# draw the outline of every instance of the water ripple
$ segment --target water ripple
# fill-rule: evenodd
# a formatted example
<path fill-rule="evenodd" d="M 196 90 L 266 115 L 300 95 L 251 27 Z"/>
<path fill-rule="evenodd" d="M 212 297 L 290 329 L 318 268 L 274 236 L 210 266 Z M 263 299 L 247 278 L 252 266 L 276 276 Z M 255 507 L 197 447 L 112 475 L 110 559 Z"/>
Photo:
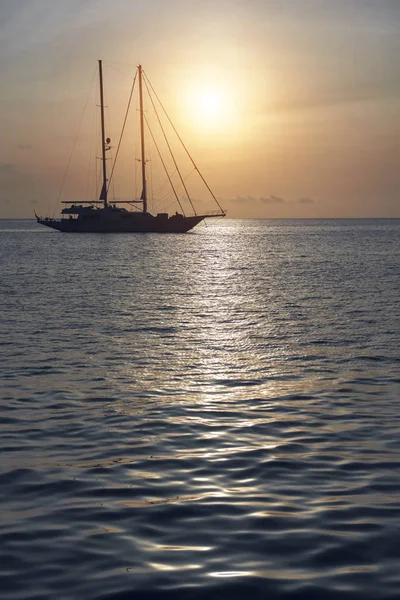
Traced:
<path fill-rule="evenodd" d="M 1 256 L 0 289 L 3 311 L 0 356 L 2 368 L 0 422 L 2 461 L 0 467 L 0 584 L 4 600 L 85 599 L 89 600 L 241 598 L 396 600 L 400 595 L 399 505 L 400 447 L 398 349 L 400 345 L 397 273 L 400 255 L 399 221 L 228 221 L 186 236 L 80 236 L 44 235 L 28 222 L 0 228 L 5 251 Z"/>

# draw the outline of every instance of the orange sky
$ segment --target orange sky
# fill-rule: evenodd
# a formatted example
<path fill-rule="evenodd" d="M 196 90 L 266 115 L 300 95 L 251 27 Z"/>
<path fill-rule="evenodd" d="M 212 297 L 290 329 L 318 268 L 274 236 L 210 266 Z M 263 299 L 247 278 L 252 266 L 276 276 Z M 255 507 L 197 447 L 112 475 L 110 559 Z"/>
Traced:
<path fill-rule="evenodd" d="M 0 61 L 1 73 L 0 116 L 2 139 L 0 162 L 0 217 L 33 217 L 33 209 L 43 214 L 56 208 L 63 178 L 86 98 L 88 102 L 80 140 L 70 166 L 62 198 L 84 199 L 91 185 L 89 148 L 97 94 L 95 75 L 98 57 L 104 59 L 110 135 L 116 139 L 134 70 L 129 65 L 142 64 L 211 187 L 231 217 L 400 217 L 400 36 L 400 3 L 395 0 L 361 0 L 328 2 L 324 0 L 173 0 L 169 1 L 99 0 L 22 0 L 2 3 L 0 25 Z M 118 178 L 127 185 L 132 167 L 123 159 Z M 129 194 L 127 186 L 119 195 Z"/>

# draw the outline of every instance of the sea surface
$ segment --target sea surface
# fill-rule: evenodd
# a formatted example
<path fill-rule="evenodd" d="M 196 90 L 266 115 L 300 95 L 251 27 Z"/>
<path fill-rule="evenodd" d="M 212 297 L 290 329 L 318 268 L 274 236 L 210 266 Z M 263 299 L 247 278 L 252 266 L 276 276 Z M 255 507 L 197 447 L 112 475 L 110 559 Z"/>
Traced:
<path fill-rule="evenodd" d="M 223 220 L 182 235 L 132 234 L 61 234 L 28 221 L 0 221 L 0 595 L 2 600 L 253 599 L 400 599 L 400 220 Z"/>

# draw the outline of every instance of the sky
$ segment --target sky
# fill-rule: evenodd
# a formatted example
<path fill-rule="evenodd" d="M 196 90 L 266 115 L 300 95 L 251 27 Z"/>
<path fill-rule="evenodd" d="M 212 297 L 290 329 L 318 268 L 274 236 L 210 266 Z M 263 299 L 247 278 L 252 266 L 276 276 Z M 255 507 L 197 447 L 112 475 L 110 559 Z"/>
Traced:
<path fill-rule="evenodd" d="M 90 148 L 93 137 L 89 125 L 96 127 L 96 60 L 104 60 L 108 132 L 113 141 L 117 140 L 136 65 L 141 63 L 207 182 L 231 218 L 307 218 L 400 217 L 400 0 L 153 0 L 0 0 L 0 218 L 32 217 L 34 210 L 44 216 L 60 207 L 59 200 L 86 199 L 85 193 L 96 194 L 96 150 Z M 125 156 L 114 178 L 124 182 L 116 197 L 129 198 L 129 178 L 136 169 Z M 202 202 L 200 187 L 195 184 L 195 196 Z M 150 157 L 149 172 L 157 168 Z M 93 193 L 89 180 L 93 174 Z"/>

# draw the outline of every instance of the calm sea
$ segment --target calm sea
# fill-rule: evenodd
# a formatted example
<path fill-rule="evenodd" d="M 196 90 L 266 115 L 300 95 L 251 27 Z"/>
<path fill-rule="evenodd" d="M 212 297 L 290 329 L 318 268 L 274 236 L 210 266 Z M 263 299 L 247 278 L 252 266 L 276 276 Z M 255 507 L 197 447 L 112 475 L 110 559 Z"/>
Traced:
<path fill-rule="evenodd" d="M 400 599 L 400 220 L 224 220 L 184 235 L 63 235 L 28 221 L 0 221 L 1 378 L 0 385 L 0 593 L 2 600 L 253 599 Z"/>

